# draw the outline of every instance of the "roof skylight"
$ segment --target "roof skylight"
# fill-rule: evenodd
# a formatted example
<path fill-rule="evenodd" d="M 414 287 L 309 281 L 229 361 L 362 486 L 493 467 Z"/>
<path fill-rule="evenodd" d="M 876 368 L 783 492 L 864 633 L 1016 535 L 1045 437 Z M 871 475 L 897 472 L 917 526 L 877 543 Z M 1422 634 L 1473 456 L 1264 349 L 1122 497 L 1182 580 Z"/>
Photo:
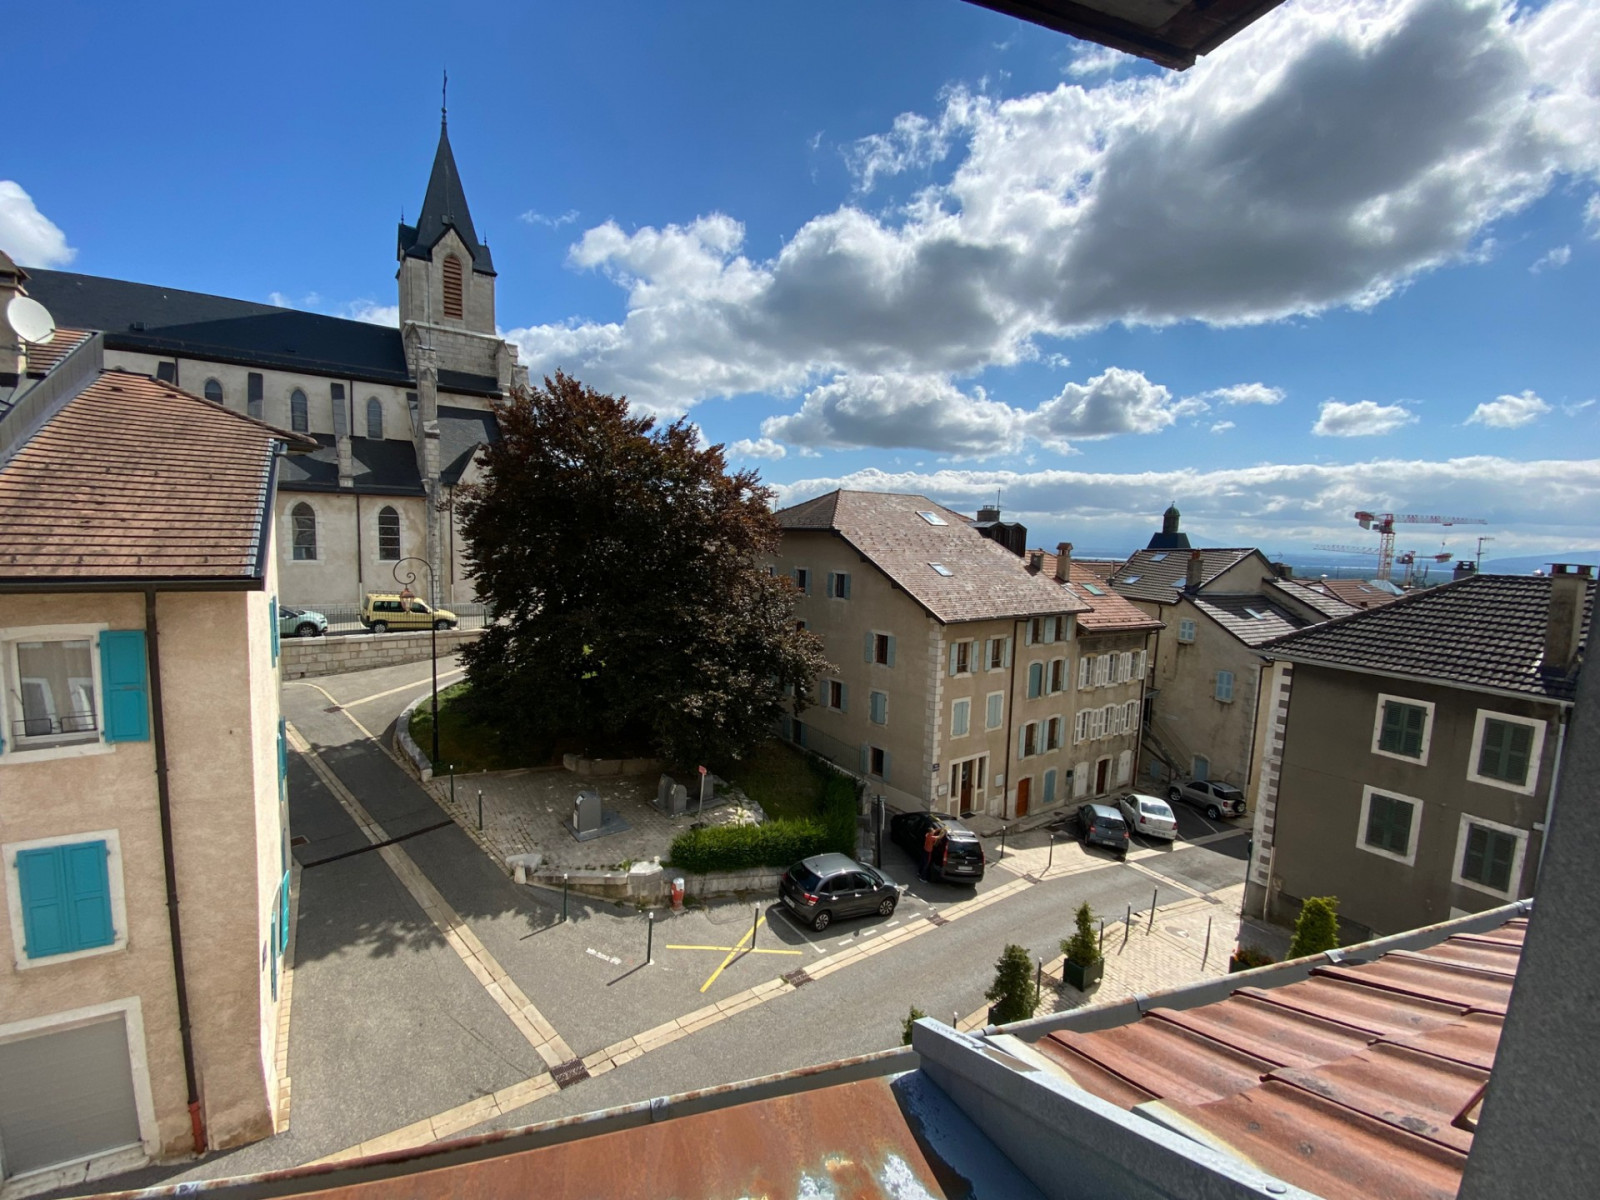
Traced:
<path fill-rule="evenodd" d="M 1165 560 L 1168 556 L 1166 552 L 1152 554 L 1150 557 L 1150 561 L 1155 562 L 1160 562 Z"/>
<path fill-rule="evenodd" d="M 928 565 L 939 575 L 945 577 L 952 577 L 954 572 L 943 564 L 938 562 L 930 562 Z M 938 524 L 945 524 L 942 521 Z"/>
<path fill-rule="evenodd" d="M 1095 584 L 1086 583 L 1082 585 L 1087 592 L 1094 596 L 1103 596 L 1107 593 Z"/>
<path fill-rule="evenodd" d="M 949 523 L 936 513 L 931 511 L 918 511 L 917 515 L 929 524 L 933 526 L 944 526 Z"/>
<path fill-rule="evenodd" d="M 1270 612 L 1261 611 L 1254 608 L 1247 607 L 1245 610 L 1249 616 L 1257 620 L 1264 620 L 1270 617 Z"/>
<path fill-rule="evenodd" d="M 1138 582 L 1141 576 L 1137 574 L 1126 576 L 1122 581 L 1129 584 Z"/>

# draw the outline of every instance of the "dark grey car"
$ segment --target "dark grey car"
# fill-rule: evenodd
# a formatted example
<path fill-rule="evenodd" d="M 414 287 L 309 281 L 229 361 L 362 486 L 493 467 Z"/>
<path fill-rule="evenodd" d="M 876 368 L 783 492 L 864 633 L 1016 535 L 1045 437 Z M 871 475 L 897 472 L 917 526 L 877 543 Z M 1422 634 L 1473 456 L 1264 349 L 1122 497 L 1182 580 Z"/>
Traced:
<path fill-rule="evenodd" d="M 1076 815 L 1077 832 L 1080 840 L 1085 846 L 1100 845 L 1110 849 L 1121 858 L 1125 858 L 1130 844 L 1130 836 L 1127 824 L 1119 811 L 1107 805 L 1088 803 L 1079 808 Z"/>
<path fill-rule="evenodd" d="M 780 885 L 780 899 L 790 912 L 820 932 L 835 919 L 869 915 L 888 916 L 893 913 L 900 896 L 899 885 L 875 869 L 841 854 L 831 853 L 811 857 L 793 865 L 785 874 Z"/>

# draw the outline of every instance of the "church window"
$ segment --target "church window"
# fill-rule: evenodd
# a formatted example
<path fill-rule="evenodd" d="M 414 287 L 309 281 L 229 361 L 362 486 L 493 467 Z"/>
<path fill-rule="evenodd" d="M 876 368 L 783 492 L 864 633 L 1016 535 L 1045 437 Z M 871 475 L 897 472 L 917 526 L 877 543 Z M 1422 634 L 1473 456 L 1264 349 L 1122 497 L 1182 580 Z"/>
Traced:
<path fill-rule="evenodd" d="M 309 427 L 308 414 L 308 405 L 305 393 L 299 389 L 294 389 L 291 394 L 290 401 L 291 427 L 296 432 L 307 432 Z"/>
<path fill-rule="evenodd" d="M 378 556 L 381 561 L 397 561 L 400 557 L 400 519 L 395 507 L 385 505 L 379 512 L 377 520 L 378 530 Z"/>
<path fill-rule="evenodd" d="M 219 404 L 224 403 L 224 392 L 221 383 L 216 378 L 206 379 L 204 386 L 204 396 L 206 400 Z"/>
<path fill-rule="evenodd" d="M 258 372 L 249 372 L 247 376 L 247 415 L 255 419 L 263 419 L 264 376 Z"/>
<path fill-rule="evenodd" d="M 314 510 L 305 501 L 295 505 L 292 511 L 293 531 L 293 560 L 298 561 L 313 561 L 317 559 L 317 525 Z"/>
<path fill-rule="evenodd" d="M 446 318 L 459 319 L 463 318 L 463 270 L 461 260 L 456 255 L 452 254 L 446 257 L 442 265 L 444 314 Z"/>
<path fill-rule="evenodd" d="M 380 440 L 384 437 L 383 426 L 383 408 L 381 402 L 375 395 L 368 399 L 366 408 L 367 436 L 371 439 Z"/>

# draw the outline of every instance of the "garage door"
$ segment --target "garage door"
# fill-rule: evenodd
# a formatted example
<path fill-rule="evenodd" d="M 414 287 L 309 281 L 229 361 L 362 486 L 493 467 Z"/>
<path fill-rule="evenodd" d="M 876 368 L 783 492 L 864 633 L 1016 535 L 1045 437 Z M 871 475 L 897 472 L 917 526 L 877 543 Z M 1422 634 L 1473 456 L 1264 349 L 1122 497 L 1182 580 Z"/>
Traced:
<path fill-rule="evenodd" d="M 125 1022 L 119 1016 L 71 1029 L 0 1042 L 0 1178 L 79 1160 L 140 1142 Z"/>

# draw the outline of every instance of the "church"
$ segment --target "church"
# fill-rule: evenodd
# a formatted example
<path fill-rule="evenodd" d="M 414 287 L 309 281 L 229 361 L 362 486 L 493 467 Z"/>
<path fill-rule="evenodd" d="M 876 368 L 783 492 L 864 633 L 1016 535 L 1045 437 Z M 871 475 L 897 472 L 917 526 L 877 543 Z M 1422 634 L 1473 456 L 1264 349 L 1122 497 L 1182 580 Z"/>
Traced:
<path fill-rule="evenodd" d="M 528 380 L 515 349 L 495 332 L 495 268 L 488 245 L 477 237 L 443 117 L 439 141 L 417 224 L 400 223 L 397 238 L 398 328 L 74 272 L 28 270 L 26 293 L 49 309 L 58 329 L 49 345 L 30 348 L 29 363 L 46 368 L 95 331 L 103 335 L 106 365 L 154 376 L 208 400 L 316 440 L 316 451 L 279 457 L 275 514 L 281 601 L 297 607 L 346 608 L 360 604 L 365 592 L 398 591 L 394 570 L 401 558 L 423 558 L 433 567 L 433 601 L 449 607 L 475 598 L 454 513 L 456 489 L 475 479 L 477 449 L 498 437 L 492 402 Z M 428 572 L 418 571 L 415 591 L 426 594 Z"/>

